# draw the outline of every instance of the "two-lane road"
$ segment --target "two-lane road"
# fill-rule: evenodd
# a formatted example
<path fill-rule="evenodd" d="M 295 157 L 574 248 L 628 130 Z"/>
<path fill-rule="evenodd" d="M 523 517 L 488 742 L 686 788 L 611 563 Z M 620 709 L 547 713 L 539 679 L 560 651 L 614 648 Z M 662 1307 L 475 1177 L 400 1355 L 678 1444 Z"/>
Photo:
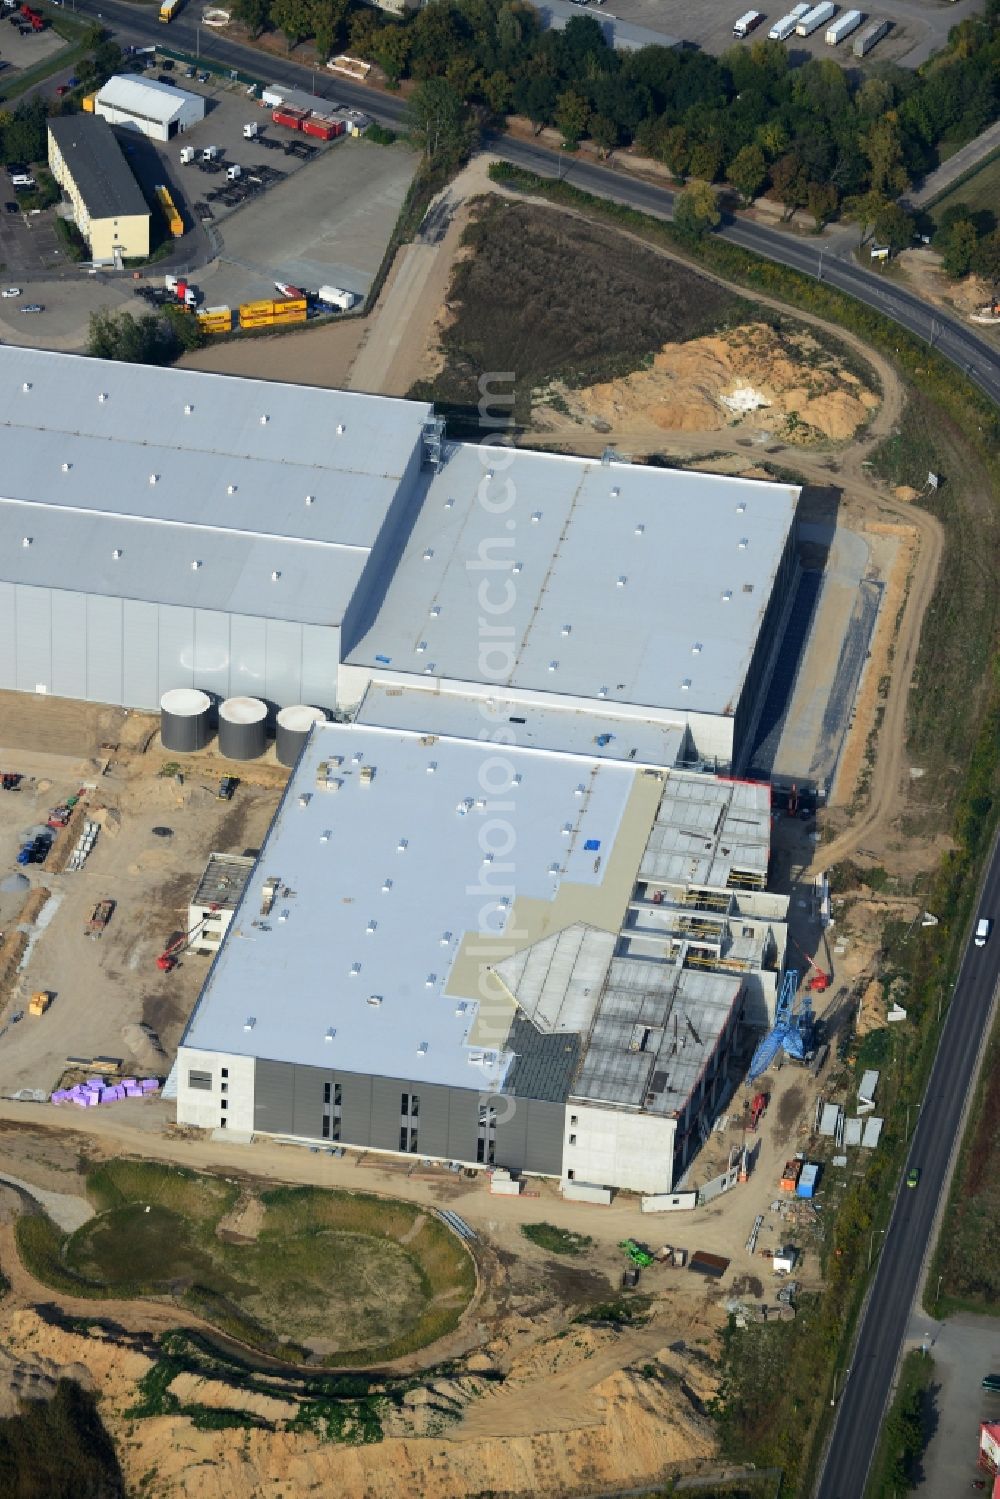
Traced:
<path fill-rule="evenodd" d="M 964 1105 L 982 1043 L 1000 973 L 1000 936 L 995 929 L 985 949 L 976 949 L 969 938 L 933 1068 L 912 1139 L 907 1165 L 919 1168 L 921 1175 L 917 1188 L 899 1187 L 849 1376 L 843 1385 L 826 1462 L 817 1489 L 817 1499 L 862 1499 L 926 1252 L 933 1239 L 935 1217 L 944 1192 L 951 1155 L 960 1135 Z M 995 847 L 977 912 L 1000 918 L 1000 848 Z"/>

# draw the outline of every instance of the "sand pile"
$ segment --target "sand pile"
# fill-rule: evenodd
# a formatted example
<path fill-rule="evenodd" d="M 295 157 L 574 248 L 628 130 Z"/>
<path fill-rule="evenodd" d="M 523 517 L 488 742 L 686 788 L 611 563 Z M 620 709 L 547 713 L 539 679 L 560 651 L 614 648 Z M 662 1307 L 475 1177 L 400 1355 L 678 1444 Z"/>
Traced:
<path fill-rule="evenodd" d="M 865 425 L 879 402 L 878 396 L 807 332 L 787 334 L 762 324 L 750 324 L 723 334 L 667 345 L 654 357 L 649 369 L 579 390 L 560 385 L 540 394 L 536 417 L 539 428 L 550 424 L 545 402 L 555 397 L 558 410 L 567 410 L 573 421 L 598 430 L 625 435 L 648 427 L 666 431 L 710 431 L 743 424 L 780 435 L 784 441 L 804 444 L 822 439 L 846 441 Z"/>

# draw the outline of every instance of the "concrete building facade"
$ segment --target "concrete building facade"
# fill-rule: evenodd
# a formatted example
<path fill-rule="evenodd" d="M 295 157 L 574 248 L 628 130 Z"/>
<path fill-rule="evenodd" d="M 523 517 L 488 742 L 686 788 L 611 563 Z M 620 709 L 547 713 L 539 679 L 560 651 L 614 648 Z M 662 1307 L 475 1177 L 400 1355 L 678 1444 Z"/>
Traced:
<path fill-rule="evenodd" d="M 145 258 L 150 252 L 150 209 L 107 122 L 92 115 L 81 113 L 48 120 L 48 163 L 54 177 L 72 205 L 74 222 L 89 247 L 94 263 L 120 265 L 125 258 Z"/>

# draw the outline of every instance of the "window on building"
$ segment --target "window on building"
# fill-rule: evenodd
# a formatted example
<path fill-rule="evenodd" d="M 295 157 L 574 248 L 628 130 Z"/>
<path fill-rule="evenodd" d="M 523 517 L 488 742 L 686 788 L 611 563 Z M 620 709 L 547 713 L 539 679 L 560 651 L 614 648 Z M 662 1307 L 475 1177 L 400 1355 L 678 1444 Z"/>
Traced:
<path fill-rule="evenodd" d="M 577 1135 L 574 1133 L 569 1135 L 568 1145 L 575 1146 L 577 1142 Z"/>
<path fill-rule="evenodd" d="M 228 1100 L 222 1099 L 220 1106 L 222 1111 L 226 1111 L 228 1108 Z"/>
<path fill-rule="evenodd" d="M 399 1148 L 401 1152 L 407 1152 L 409 1144 L 409 1129 L 405 1126 L 401 1126 L 400 1133 Z"/>
<path fill-rule="evenodd" d="M 570 1126 L 575 1128 L 578 1124 L 578 1117 L 575 1113 L 570 1116 Z"/>
<path fill-rule="evenodd" d="M 322 1138 L 339 1141 L 341 1137 L 342 1095 L 342 1084 L 328 1081 L 323 1084 Z"/>
<path fill-rule="evenodd" d="M 324 1098 L 323 1100 L 325 1104 L 329 1104 L 331 1102 L 332 1084 L 328 1082 L 324 1084 Z"/>
<path fill-rule="evenodd" d="M 331 1120 L 328 1116 L 324 1115 L 321 1128 L 321 1137 L 324 1139 L 330 1139 Z"/>
<path fill-rule="evenodd" d="M 223 1081 L 220 1085 L 221 1091 L 225 1095 L 228 1091 L 228 1082 Z"/>
<path fill-rule="evenodd" d="M 188 1084 L 191 1089 L 211 1090 L 212 1086 L 212 1075 L 210 1071 L 196 1070 L 191 1069 L 188 1075 Z"/>
<path fill-rule="evenodd" d="M 569 1181 L 575 1180 L 575 1172 L 573 1169 L 569 1169 L 566 1174 Z"/>
<path fill-rule="evenodd" d="M 221 1077 L 225 1079 L 229 1077 L 229 1071 L 227 1067 L 221 1067 Z"/>
<path fill-rule="evenodd" d="M 493 1105 L 480 1105 L 479 1110 L 477 1137 L 477 1162 L 488 1165 L 495 1165 L 497 1110 Z"/>
<path fill-rule="evenodd" d="M 225 1116 L 220 1116 L 220 1123 L 219 1127 L 223 1129 L 227 1127 L 227 1120 Z"/>

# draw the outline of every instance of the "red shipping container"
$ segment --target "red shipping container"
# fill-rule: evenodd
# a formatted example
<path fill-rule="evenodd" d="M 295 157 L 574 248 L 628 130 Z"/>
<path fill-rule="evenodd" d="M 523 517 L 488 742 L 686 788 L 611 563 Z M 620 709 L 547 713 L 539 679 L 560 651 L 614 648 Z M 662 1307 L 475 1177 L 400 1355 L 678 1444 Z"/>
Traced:
<path fill-rule="evenodd" d="M 301 128 L 304 134 L 329 142 L 334 136 L 334 129 L 331 123 L 317 118 L 309 118 L 304 121 Z"/>
<path fill-rule="evenodd" d="M 301 130 L 303 121 L 307 118 L 307 112 L 290 106 L 284 106 L 273 111 L 272 116 L 272 122 L 294 130 Z"/>

